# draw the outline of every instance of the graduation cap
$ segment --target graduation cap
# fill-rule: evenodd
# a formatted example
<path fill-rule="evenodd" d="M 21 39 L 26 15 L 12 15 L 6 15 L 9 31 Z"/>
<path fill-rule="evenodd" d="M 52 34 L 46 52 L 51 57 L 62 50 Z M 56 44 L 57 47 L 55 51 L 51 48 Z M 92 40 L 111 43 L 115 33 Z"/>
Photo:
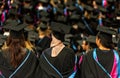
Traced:
<path fill-rule="evenodd" d="M 117 10 L 117 15 L 120 16 L 120 9 L 118 12 Z"/>
<path fill-rule="evenodd" d="M 98 15 L 97 14 L 95 15 L 92 14 L 90 17 L 92 19 L 90 20 L 97 21 Z"/>
<path fill-rule="evenodd" d="M 40 30 L 44 31 L 47 30 L 48 26 L 43 23 L 41 23 L 37 26 L 39 26 Z"/>
<path fill-rule="evenodd" d="M 12 9 L 9 10 L 9 14 L 10 16 L 13 15 L 17 15 L 18 12 L 17 9 L 10 8 Z"/>
<path fill-rule="evenodd" d="M 29 3 L 31 3 L 31 0 L 24 0 L 24 2 Z"/>
<path fill-rule="evenodd" d="M 38 2 L 45 3 L 49 3 L 49 0 L 38 0 Z"/>
<path fill-rule="evenodd" d="M 28 34 L 28 40 L 33 41 L 31 42 L 35 42 L 35 40 L 39 38 L 38 33 L 34 32 L 35 31 L 30 31 Z"/>
<path fill-rule="evenodd" d="M 59 15 L 63 15 L 64 13 L 64 9 L 60 8 L 57 8 L 57 14 Z"/>
<path fill-rule="evenodd" d="M 65 39 L 68 40 L 74 37 L 72 34 L 65 34 Z"/>
<path fill-rule="evenodd" d="M 44 17 L 48 17 L 49 15 L 50 14 L 46 11 L 42 10 L 41 12 L 40 10 L 40 15 Z"/>
<path fill-rule="evenodd" d="M 47 23 L 50 21 L 50 18 L 46 17 L 42 17 L 41 20 L 42 21 L 40 22 Z"/>
<path fill-rule="evenodd" d="M 0 34 L 0 39 L 6 40 L 7 38 L 7 36 Z"/>
<path fill-rule="evenodd" d="M 77 43 L 80 45 L 82 45 L 83 40 L 77 40 Z"/>
<path fill-rule="evenodd" d="M 29 24 L 34 23 L 34 21 L 31 15 L 25 15 L 24 20 L 25 18 L 25 22 Z"/>
<path fill-rule="evenodd" d="M 72 14 L 70 17 L 70 21 L 71 20 L 75 21 L 80 19 L 80 15 L 76 14 Z"/>
<path fill-rule="evenodd" d="M 96 2 L 96 3 L 101 5 L 102 4 L 102 0 L 95 0 Z"/>
<path fill-rule="evenodd" d="M 0 39 L 0 48 L 1 48 L 5 41 L 6 40 Z"/>
<path fill-rule="evenodd" d="M 110 18 L 106 18 L 102 20 L 104 25 L 107 26 L 112 26 L 113 24 L 113 20 L 109 19 Z"/>
<path fill-rule="evenodd" d="M 3 4 L 3 1 L 0 1 L 0 6 L 4 5 Z"/>
<path fill-rule="evenodd" d="M 110 27 L 102 26 L 97 26 L 97 30 L 104 33 L 112 35 L 116 35 L 117 31 Z"/>
<path fill-rule="evenodd" d="M 70 11 L 75 11 L 76 9 L 76 7 L 72 5 L 68 7 L 67 10 Z"/>
<path fill-rule="evenodd" d="M 117 10 L 117 14 L 116 19 L 119 20 L 120 20 L 120 9 L 118 12 Z"/>
<path fill-rule="evenodd" d="M 20 38 L 22 33 L 23 33 L 24 28 L 28 25 L 26 23 L 20 24 L 16 21 L 13 21 L 11 22 L 3 27 L 3 28 L 11 30 L 10 31 L 10 36 L 13 38 Z"/>
<path fill-rule="evenodd" d="M 25 32 L 29 32 L 34 30 L 28 27 L 26 27 L 24 28 Z"/>
<path fill-rule="evenodd" d="M 17 3 L 13 3 L 12 2 L 11 7 L 17 9 L 18 8 L 18 4 Z"/>
<path fill-rule="evenodd" d="M 98 6 L 98 9 L 102 12 L 104 13 L 107 12 L 107 9 L 101 6 Z"/>
<path fill-rule="evenodd" d="M 56 5 L 58 2 L 58 0 L 53 0 L 53 1 Z"/>
<path fill-rule="evenodd" d="M 60 3 L 58 3 L 57 6 L 58 8 L 63 9 L 64 9 L 64 5 Z"/>
<path fill-rule="evenodd" d="M 67 18 L 64 16 L 58 16 L 57 19 L 58 22 L 61 22 L 66 23 L 67 22 Z"/>
<path fill-rule="evenodd" d="M 93 11 L 93 8 L 91 6 L 87 5 L 85 5 L 84 8 L 88 11 Z"/>
<path fill-rule="evenodd" d="M 120 39 L 114 36 L 112 38 L 113 43 L 117 45 Z"/>
<path fill-rule="evenodd" d="M 116 0 L 106 0 L 109 2 L 114 2 Z"/>
<path fill-rule="evenodd" d="M 71 26 L 69 26 L 65 24 L 57 22 L 51 22 L 50 28 L 51 28 L 53 36 L 57 39 L 63 42 L 64 42 L 65 38 L 64 40 L 65 34 L 66 34 L 70 32 Z"/>
<path fill-rule="evenodd" d="M 96 43 L 96 36 L 90 35 L 91 36 L 87 37 L 86 41 L 90 42 L 91 43 Z"/>
<path fill-rule="evenodd" d="M 66 24 L 55 22 L 51 22 L 51 25 L 50 26 L 52 31 L 58 32 L 62 34 L 66 34 L 69 33 L 69 32 L 71 28 L 71 26 L 67 26 Z"/>
<path fill-rule="evenodd" d="M 78 25 L 79 28 L 84 30 L 85 28 L 86 30 L 86 26 L 81 22 L 79 22 Z"/>

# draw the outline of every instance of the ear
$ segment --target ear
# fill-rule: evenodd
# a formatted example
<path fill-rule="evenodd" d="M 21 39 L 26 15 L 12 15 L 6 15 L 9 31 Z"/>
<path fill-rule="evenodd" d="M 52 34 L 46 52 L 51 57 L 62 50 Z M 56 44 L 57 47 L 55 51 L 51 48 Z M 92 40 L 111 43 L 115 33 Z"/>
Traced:
<path fill-rule="evenodd" d="M 101 41 L 100 38 L 96 37 L 96 43 L 99 47 Z"/>

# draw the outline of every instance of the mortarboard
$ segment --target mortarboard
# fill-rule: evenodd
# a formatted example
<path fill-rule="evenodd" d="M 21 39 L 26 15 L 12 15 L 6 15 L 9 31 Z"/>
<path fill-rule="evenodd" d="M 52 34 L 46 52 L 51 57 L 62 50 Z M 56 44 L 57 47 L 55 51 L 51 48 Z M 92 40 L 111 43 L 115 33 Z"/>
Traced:
<path fill-rule="evenodd" d="M 90 42 L 91 43 L 96 43 L 96 36 L 89 35 L 91 36 L 87 37 L 86 41 Z"/>
<path fill-rule="evenodd" d="M 35 31 L 30 31 L 28 34 L 28 40 L 33 41 L 31 42 L 35 42 L 35 40 L 39 38 L 38 33 L 34 32 Z"/>
<path fill-rule="evenodd" d="M 117 15 L 120 16 L 120 9 L 118 12 L 117 10 Z"/>
<path fill-rule="evenodd" d="M 45 3 L 49 3 L 49 0 L 38 0 L 38 2 Z"/>
<path fill-rule="evenodd" d="M 24 0 L 24 2 L 29 3 L 32 1 L 30 0 Z"/>
<path fill-rule="evenodd" d="M 1 39 L 0 40 L 0 47 L 2 47 L 3 43 L 4 45 L 5 40 Z"/>
<path fill-rule="evenodd" d="M 42 10 L 41 12 L 40 10 L 40 15 L 44 17 L 48 17 L 49 15 L 50 14 L 46 11 Z"/>
<path fill-rule="evenodd" d="M 7 36 L 0 34 L 0 39 L 6 40 L 7 38 Z"/>
<path fill-rule="evenodd" d="M 41 23 L 37 26 L 39 26 L 40 30 L 45 31 L 48 27 L 48 26 L 42 23 Z"/>
<path fill-rule="evenodd" d="M 66 24 L 55 22 L 51 22 L 51 25 L 50 26 L 52 31 L 58 32 L 62 34 L 66 34 L 69 33 L 69 32 L 71 28 L 71 26 L 67 26 Z"/>
<path fill-rule="evenodd" d="M 116 35 L 117 31 L 112 28 L 104 26 L 97 26 L 97 30 L 104 33 L 112 35 Z"/>
<path fill-rule="evenodd" d="M 53 1 L 56 5 L 58 2 L 58 0 L 53 0 Z"/>
<path fill-rule="evenodd" d="M 101 6 L 98 6 L 98 9 L 102 12 L 104 13 L 107 12 L 107 9 Z"/>
<path fill-rule="evenodd" d="M 42 22 L 48 23 L 50 20 L 50 18 L 44 17 L 42 17 L 41 19 L 41 23 Z"/>
<path fill-rule="evenodd" d="M 34 21 L 32 17 L 33 16 L 27 15 L 25 15 L 24 20 L 25 18 L 25 22 L 29 24 L 30 23 L 34 23 Z"/>
<path fill-rule="evenodd" d="M 3 4 L 3 1 L 0 1 L 0 6 L 4 5 Z"/>
<path fill-rule="evenodd" d="M 57 14 L 59 15 L 63 15 L 64 13 L 64 9 L 60 8 L 57 8 Z"/>
<path fill-rule="evenodd" d="M 112 37 L 112 40 L 114 44 L 118 44 L 118 43 L 120 39 L 116 37 Z"/>
<path fill-rule="evenodd" d="M 70 44 L 70 39 L 66 39 L 68 40 L 64 39 L 66 40 L 63 42 L 64 45 L 69 46 Z"/>
<path fill-rule="evenodd" d="M 72 6 L 70 6 L 66 9 L 69 11 L 75 11 L 76 9 L 76 7 L 71 5 Z"/>
<path fill-rule="evenodd" d="M 11 8 L 9 11 L 9 15 L 17 15 L 18 12 L 17 9 L 15 9 Z"/>
<path fill-rule="evenodd" d="M 65 34 L 65 40 L 68 40 L 74 37 L 72 34 Z"/>
<path fill-rule="evenodd" d="M 106 0 L 109 2 L 113 2 L 115 0 Z"/>
<path fill-rule="evenodd" d="M 116 19 L 119 20 L 120 20 L 120 9 L 117 13 Z"/>
<path fill-rule="evenodd" d="M 58 22 L 61 22 L 66 23 L 67 22 L 67 18 L 64 16 L 58 16 L 57 19 Z"/>
<path fill-rule="evenodd" d="M 18 7 L 18 4 L 14 2 L 14 3 L 11 4 L 11 7 L 15 9 L 19 8 Z"/>
<path fill-rule="evenodd" d="M 28 32 L 34 30 L 28 27 L 26 27 L 24 28 L 25 32 Z"/>
<path fill-rule="evenodd" d="M 97 4 L 102 5 L 102 0 L 95 0 Z"/>
<path fill-rule="evenodd" d="M 81 22 L 79 22 L 78 25 L 79 28 L 84 30 L 85 28 L 86 30 L 86 26 Z"/>
<path fill-rule="evenodd" d="M 58 8 L 63 9 L 64 9 L 64 5 L 60 3 L 58 3 L 57 6 Z"/>
<path fill-rule="evenodd" d="M 11 30 L 10 31 L 10 36 L 12 36 L 14 38 L 19 38 L 23 32 L 24 28 L 28 25 L 25 23 L 21 24 L 16 21 L 11 21 L 13 22 L 10 22 L 3 27 L 3 28 Z"/>
<path fill-rule="evenodd" d="M 80 17 L 81 16 L 77 14 L 73 14 L 70 16 L 70 20 L 76 21 L 77 19 L 79 22 Z"/>
<path fill-rule="evenodd" d="M 77 43 L 80 45 L 82 45 L 83 40 L 77 40 Z"/>
<path fill-rule="evenodd" d="M 87 5 L 85 5 L 84 8 L 85 9 L 88 11 L 93 11 L 93 8 L 91 6 Z"/>

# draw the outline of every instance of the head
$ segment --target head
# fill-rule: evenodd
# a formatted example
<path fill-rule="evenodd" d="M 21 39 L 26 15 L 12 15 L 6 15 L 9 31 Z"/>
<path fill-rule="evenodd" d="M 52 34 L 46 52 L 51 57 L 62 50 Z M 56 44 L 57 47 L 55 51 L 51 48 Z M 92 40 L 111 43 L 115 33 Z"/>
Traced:
<path fill-rule="evenodd" d="M 52 34 L 54 37 L 55 38 L 58 40 L 61 40 L 59 41 L 64 42 L 64 38 L 65 34 L 63 33 L 58 32 L 56 31 L 52 31 Z M 53 39 L 53 38 L 52 37 L 52 39 Z"/>
<path fill-rule="evenodd" d="M 56 22 L 52 22 L 51 25 L 52 35 L 57 39 L 63 42 L 64 42 L 64 38 L 65 34 L 69 33 L 71 27 L 66 25 L 66 24 Z"/>
<path fill-rule="evenodd" d="M 3 27 L 10 30 L 10 34 L 6 42 L 8 49 L 7 47 L 6 52 L 10 53 L 9 54 L 10 60 L 11 65 L 16 68 L 21 62 L 25 54 L 25 46 L 26 48 L 25 44 L 25 40 L 23 32 L 24 32 L 24 28 L 25 28 L 27 24 L 17 24 L 19 23 L 15 21 L 11 21 L 7 24 L 5 24 L 7 25 Z"/>
<path fill-rule="evenodd" d="M 89 50 L 90 46 L 89 45 L 89 41 L 88 43 L 85 39 L 82 41 L 82 45 L 81 45 L 84 51 L 85 49 L 85 51 Z"/>
<path fill-rule="evenodd" d="M 96 37 L 96 43 L 98 47 L 102 46 L 106 48 L 112 48 L 112 43 L 113 45 L 112 40 L 112 35 L 102 32 L 99 32 Z"/>

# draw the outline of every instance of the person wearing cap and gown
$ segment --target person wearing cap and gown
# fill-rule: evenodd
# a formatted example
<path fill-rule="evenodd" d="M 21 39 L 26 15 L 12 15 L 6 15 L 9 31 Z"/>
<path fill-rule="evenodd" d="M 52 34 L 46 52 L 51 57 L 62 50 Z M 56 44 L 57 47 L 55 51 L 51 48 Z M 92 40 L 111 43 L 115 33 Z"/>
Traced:
<path fill-rule="evenodd" d="M 87 53 L 94 48 L 96 48 L 95 41 L 96 37 L 91 35 L 85 39 L 82 40 L 82 45 L 81 45 L 85 53 Z"/>
<path fill-rule="evenodd" d="M 79 72 L 80 78 L 119 78 L 120 76 L 120 64 L 119 53 L 115 50 L 113 49 L 112 44 L 113 44 L 112 41 L 112 34 L 113 34 L 117 33 L 112 29 L 111 29 L 108 27 L 102 26 L 104 27 L 98 26 L 97 29 L 99 31 L 96 37 L 96 43 L 98 47 L 99 48 L 96 48 L 91 51 L 85 55 L 83 57 L 82 64 L 81 62 L 80 69 L 80 74 Z"/>
<path fill-rule="evenodd" d="M 41 55 L 44 50 L 50 47 L 51 39 L 48 35 L 49 31 L 48 33 L 48 26 L 43 23 L 40 23 L 38 29 L 38 34 L 39 38 L 35 41 L 35 46 L 38 47 L 39 47 L 39 53 L 38 51 L 39 57 Z"/>
<path fill-rule="evenodd" d="M 64 43 L 63 45 L 64 37 L 65 33 L 68 33 L 69 29 L 70 28 L 65 25 L 61 23 L 56 22 L 52 22 L 51 24 L 52 34 L 52 40 L 50 48 L 46 49 L 42 54 L 40 58 L 40 65 L 43 71 L 43 78 L 68 78 L 72 73 L 74 69 L 74 67 L 75 55 L 73 50 L 67 47 L 65 47 Z"/>
<path fill-rule="evenodd" d="M 24 40 L 23 29 L 26 25 L 27 24 L 17 24 L 19 23 L 12 21 L 14 22 L 12 22 L 7 25 L 3 27 L 6 29 L 10 29 L 10 35 L 8 37 L 7 42 L 6 40 L 7 47 L 6 49 L 2 49 L 0 53 L 0 78 L 39 78 L 41 77 L 40 74 L 41 76 L 40 71 L 39 62 L 37 58 L 30 50 L 26 49 Z"/>

